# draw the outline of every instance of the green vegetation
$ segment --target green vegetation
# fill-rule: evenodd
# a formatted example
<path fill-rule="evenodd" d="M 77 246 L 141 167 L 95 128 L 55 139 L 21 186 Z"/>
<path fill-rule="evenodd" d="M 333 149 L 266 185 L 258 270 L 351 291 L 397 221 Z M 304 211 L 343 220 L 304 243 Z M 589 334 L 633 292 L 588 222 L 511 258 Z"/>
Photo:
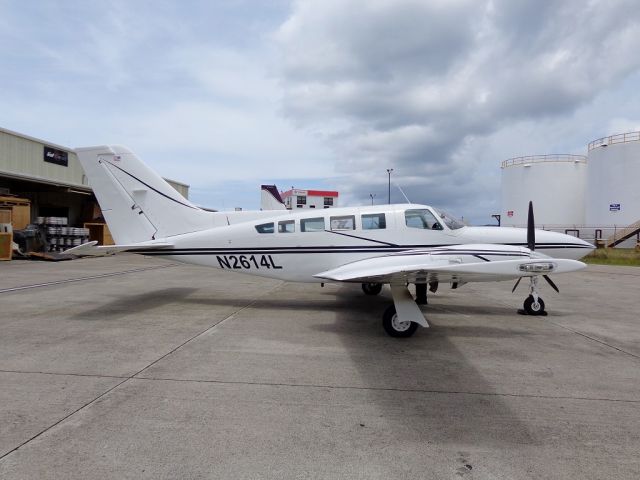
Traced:
<path fill-rule="evenodd" d="M 640 266 L 640 251 L 632 248 L 602 248 L 596 250 L 581 260 L 588 264 L 634 266 Z"/>

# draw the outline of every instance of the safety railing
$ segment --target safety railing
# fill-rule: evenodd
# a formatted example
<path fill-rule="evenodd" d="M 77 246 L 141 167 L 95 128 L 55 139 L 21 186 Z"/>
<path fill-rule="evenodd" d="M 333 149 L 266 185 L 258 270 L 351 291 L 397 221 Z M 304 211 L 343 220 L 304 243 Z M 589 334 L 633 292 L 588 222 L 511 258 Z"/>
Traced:
<path fill-rule="evenodd" d="M 516 157 L 506 160 L 501 163 L 501 168 L 517 165 L 522 165 L 538 163 L 556 163 L 560 162 L 581 163 L 587 163 L 587 157 L 582 155 L 564 154 L 549 154 L 547 155 L 536 155 Z"/>
<path fill-rule="evenodd" d="M 618 134 L 600 138 L 593 141 L 588 144 L 588 151 L 592 150 L 599 147 L 605 147 L 609 145 L 638 141 L 640 141 L 640 130 L 635 132 L 631 132 L 620 134 Z"/>

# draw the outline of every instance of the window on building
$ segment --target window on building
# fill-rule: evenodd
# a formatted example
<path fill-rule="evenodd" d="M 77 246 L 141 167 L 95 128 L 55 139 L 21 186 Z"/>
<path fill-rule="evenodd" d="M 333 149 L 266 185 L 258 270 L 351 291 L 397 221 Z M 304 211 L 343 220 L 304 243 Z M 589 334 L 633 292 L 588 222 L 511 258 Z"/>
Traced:
<path fill-rule="evenodd" d="M 325 230 L 325 221 L 323 217 L 318 217 L 316 218 L 309 218 L 300 220 L 300 228 L 301 232 L 316 232 Z"/>
<path fill-rule="evenodd" d="M 274 233 L 274 224 L 272 221 L 271 223 L 267 223 L 254 226 L 258 233 L 264 234 L 267 233 Z"/>
<path fill-rule="evenodd" d="M 316 206 L 314 205 L 309 205 L 309 208 L 316 208 Z"/>
<path fill-rule="evenodd" d="M 297 198 L 297 202 L 295 202 L 299 205 L 306 205 L 307 201 L 307 197 L 306 196 L 298 195 Z"/>
<path fill-rule="evenodd" d="M 281 233 L 294 233 L 295 231 L 295 221 L 293 220 L 288 220 L 286 221 L 282 221 L 278 222 L 278 232 Z"/>
<path fill-rule="evenodd" d="M 438 222 L 433 214 L 428 209 L 411 209 L 405 211 L 405 219 L 406 225 L 410 228 L 441 230 L 443 229 L 442 225 Z"/>
<path fill-rule="evenodd" d="M 386 229 L 386 220 L 384 212 L 379 214 L 365 214 L 361 215 L 362 229 L 365 230 Z"/>
<path fill-rule="evenodd" d="M 347 216 L 334 216 L 330 217 L 330 224 L 331 230 L 355 230 L 355 216 L 351 215 Z"/>
<path fill-rule="evenodd" d="M 324 205 L 325 207 L 329 207 L 334 205 L 334 198 L 332 197 L 324 197 Z"/>

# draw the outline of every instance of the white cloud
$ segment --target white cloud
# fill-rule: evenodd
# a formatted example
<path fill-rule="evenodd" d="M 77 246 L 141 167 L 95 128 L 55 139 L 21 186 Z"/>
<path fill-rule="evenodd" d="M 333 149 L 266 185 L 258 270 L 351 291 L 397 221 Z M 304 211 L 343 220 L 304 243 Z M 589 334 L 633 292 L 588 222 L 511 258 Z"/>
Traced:
<path fill-rule="evenodd" d="M 394 168 L 393 178 L 414 201 L 437 204 L 483 220 L 497 207 L 501 160 L 526 153 L 582 152 L 590 139 L 639 127 L 640 14 L 635 1 L 399 0 L 308 0 L 269 2 L 192 0 L 188 4 L 166 0 L 13 2 L 0 0 L 0 126 L 71 146 L 104 143 L 127 144 L 164 175 L 192 184 L 195 192 L 208 192 L 222 183 L 237 185 L 279 179 L 331 178 L 345 202 L 367 203 L 371 192 L 386 200 L 387 168 Z M 248 194 L 239 192 L 236 200 L 227 201 L 239 207 Z M 393 199 L 403 200 L 396 188 Z"/>
<path fill-rule="evenodd" d="M 494 145 L 490 138 L 503 138 L 502 131 L 523 136 L 505 141 L 515 150 L 528 143 L 538 154 L 558 144 L 574 150 L 578 146 L 565 144 L 567 136 L 585 136 L 579 141 L 585 144 L 596 129 L 609 128 L 607 118 L 589 122 L 589 130 L 573 116 L 604 93 L 614 89 L 640 68 L 640 57 L 635 52 L 640 39 L 640 11 L 633 1 L 597 1 L 515 2 L 511 0 L 449 2 L 406 0 L 301 1 L 275 35 L 282 52 L 280 72 L 285 113 L 296 123 L 312 126 L 324 132 L 330 144 L 348 160 L 340 165 L 345 172 L 358 172 L 355 181 L 342 186 L 354 200 L 366 201 L 371 190 L 380 189 L 386 184 L 385 168 L 394 167 L 399 184 L 423 183 L 424 188 L 413 187 L 414 199 L 464 209 L 461 213 L 480 215 L 494 209 L 496 199 L 485 198 L 498 188 L 499 163 L 507 151 Z M 551 122 L 562 127 L 551 132 L 545 126 Z M 531 137 L 540 139 L 540 143 L 526 142 Z M 613 95 L 614 103 L 627 100 Z M 480 149 L 491 146 L 489 153 Z M 631 120 L 624 127 L 638 123 Z"/>

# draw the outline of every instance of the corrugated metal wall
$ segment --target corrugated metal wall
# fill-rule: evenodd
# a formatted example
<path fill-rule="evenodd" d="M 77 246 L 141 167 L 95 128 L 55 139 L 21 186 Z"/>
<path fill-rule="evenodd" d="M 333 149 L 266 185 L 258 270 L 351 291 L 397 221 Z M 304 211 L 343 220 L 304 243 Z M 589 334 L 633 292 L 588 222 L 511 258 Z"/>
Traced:
<path fill-rule="evenodd" d="M 54 144 L 48 143 L 0 128 L 0 174 L 11 175 L 42 181 L 48 183 L 59 183 L 64 185 L 87 188 L 88 184 L 87 179 L 75 153 L 71 149 Z M 68 156 L 68 167 L 44 161 L 44 146 L 67 152 Z M 180 182 L 165 179 L 171 186 L 183 196 L 188 199 L 189 191 L 189 186 Z"/>
<path fill-rule="evenodd" d="M 172 187 L 177 191 L 186 199 L 188 199 L 189 193 L 189 185 L 188 185 L 165 178 L 163 179 Z"/>
<path fill-rule="evenodd" d="M 68 149 L 55 144 L 42 143 L 36 140 L 14 134 L 0 128 L 0 173 L 12 174 L 42 180 L 48 182 L 59 182 L 66 185 L 75 186 L 87 186 L 87 181 L 82 168 L 75 153 Z M 68 153 L 68 167 L 44 161 L 44 149 L 45 145 Z"/>

